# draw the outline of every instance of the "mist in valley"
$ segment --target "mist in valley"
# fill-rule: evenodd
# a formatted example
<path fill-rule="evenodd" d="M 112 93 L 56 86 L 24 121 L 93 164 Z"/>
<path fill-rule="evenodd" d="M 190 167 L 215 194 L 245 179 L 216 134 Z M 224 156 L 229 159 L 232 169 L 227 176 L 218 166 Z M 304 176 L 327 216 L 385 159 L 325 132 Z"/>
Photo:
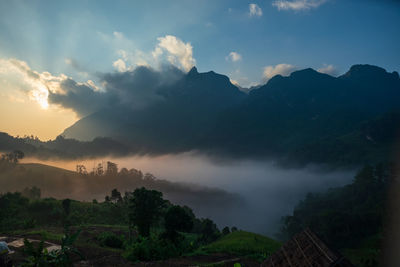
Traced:
<path fill-rule="evenodd" d="M 143 156 L 120 158 L 102 158 L 74 161 L 42 161 L 31 158 L 24 159 L 24 163 L 32 162 L 42 163 L 71 170 L 75 170 L 77 164 L 84 164 L 89 172 L 100 163 L 106 164 L 107 160 L 117 163 L 119 168 L 134 168 L 140 170 L 144 173 L 150 173 L 159 179 L 182 184 L 194 190 L 188 192 L 184 196 L 164 193 L 167 199 L 179 204 L 191 205 L 198 217 L 211 217 L 220 227 L 229 226 L 235 226 L 242 229 L 270 235 L 278 233 L 281 217 L 292 213 L 294 207 L 308 192 L 322 192 L 331 187 L 341 186 L 351 182 L 356 170 L 325 170 L 320 166 L 311 166 L 299 169 L 286 169 L 278 166 L 271 161 L 241 160 L 220 160 L 195 153 L 184 153 L 176 155 L 167 155 L 155 157 Z M 132 190 L 131 186 L 126 182 L 107 180 L 94 181 L 97 187 L 104 188 L 104 194 L 90 194 L 79 182 L 74 185 L 81 188 L 77 192 L 87 199 L 96 198 L 100 200 L 114 188 L 118 188 L 121 192 Z M 199 197 L 194 197 L 195 193 L 200 192 L 213 192 Z M 214 197 L 219 195 L 223 197 Z"/>

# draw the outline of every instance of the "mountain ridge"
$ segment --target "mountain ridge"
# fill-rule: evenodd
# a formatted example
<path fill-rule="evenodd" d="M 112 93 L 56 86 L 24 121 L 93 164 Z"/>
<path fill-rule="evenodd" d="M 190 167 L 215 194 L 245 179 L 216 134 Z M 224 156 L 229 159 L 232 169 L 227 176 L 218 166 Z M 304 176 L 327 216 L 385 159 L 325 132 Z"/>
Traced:
<path fill-rule="evenodd" d="M 359 64 L 351 67 L 348 72 L 338 77 L 334 77 L 309 68 L 293 72 L 288 76 L 276 75 L 265 84 L 252 90 L 248 95 L 231 83 L 228 77 L 214 72 L 199 73 L 195 67 L 172 82 L 162 83 L 154 89 L 158 99 L 140 108 L 132 108 L 128 105 L 115 104 L 84 117 L 62 133 L 63 138 L 52 144 L 41 143 L 45 148 L 52 149 L 64 147 L 70 138 L 80 140 L 91 151 L 95 151 L 88 142 L 99 136 L 107 138 L 98 140 L 97 144 L 107 143 L 109 148 L 118 153 L 127 154 L 144 154 L 155 155 L 193 151 L 227 157 L 289 159 L 307 164 L 315 161 L 326 162 L 341 162 L 344 158 L 351 164 L 363 163 L 379 159 L 376 154 L 383 155 L 395 147 L 393 138 L 389 143 L 375 143 L 365 140 L 364 128 L 367 124 L 370 132 L 380 132 L 372 127 L 384 127 L 390 137 L 396 134 L 397 115 L 389 115 L 400 113 L 400 79 L 397 72 L 389 73 L 380 67 Z M 346 148 L 353 156 L 345 157 L 340 153 L 346 153 Z M 79 156 L 80 150 L 75 148 L 72 155 Z M 361 151 L 369 151 L 371 155 L 360 155 Z M 80 146 L 78 142 L 69 142 L 76 147 Z M 375 123 L 382 118 L 382 123 Z M 315 157 L 320 153 L 325 156 Z"/>

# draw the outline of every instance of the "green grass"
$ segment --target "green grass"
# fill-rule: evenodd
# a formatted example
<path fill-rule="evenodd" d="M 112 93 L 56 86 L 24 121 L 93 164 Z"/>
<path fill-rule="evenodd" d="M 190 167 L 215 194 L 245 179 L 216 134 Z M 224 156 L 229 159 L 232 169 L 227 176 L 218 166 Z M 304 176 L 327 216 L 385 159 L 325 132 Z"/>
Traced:
<path fill-rule="evenodd" d="M 222 237 L 216 241 L 208 245 L 202 247 L 195 253 L 199 254 L 222 253 L 227 253 L 240 256 L 244 256 L 260 260 L 267 258 L 271 254 L 280 248 L 281 243 L 272 239 L 268 237 L 257 234 L 244 231 L 237 231 Z"/>

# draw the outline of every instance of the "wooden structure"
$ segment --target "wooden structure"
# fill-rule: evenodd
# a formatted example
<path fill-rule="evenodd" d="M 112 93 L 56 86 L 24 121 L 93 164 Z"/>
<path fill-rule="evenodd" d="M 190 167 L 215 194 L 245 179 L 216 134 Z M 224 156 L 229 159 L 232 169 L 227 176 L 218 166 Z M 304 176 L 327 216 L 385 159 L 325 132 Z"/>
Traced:
<path fill-rule="evenodd" d="M 294 236 L 291 240 L 286 243 L 277 251 L 264 261 L 261 266 L 266 267 L 343 267 L 349 267 L 353 266 L 350 262 L 337 252 L 332 250 L 315 234 L 309 229 L 307 229 L 302 232 Z"/>

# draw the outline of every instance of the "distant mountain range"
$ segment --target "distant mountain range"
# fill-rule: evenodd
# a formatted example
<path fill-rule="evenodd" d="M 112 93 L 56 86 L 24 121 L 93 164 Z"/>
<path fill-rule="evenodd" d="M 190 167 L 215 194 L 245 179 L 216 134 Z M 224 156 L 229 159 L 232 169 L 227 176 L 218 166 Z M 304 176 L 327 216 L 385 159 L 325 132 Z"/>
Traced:
<path fill-rule="evenodd" d="M 193 150 L 227 157 L 266 158 L 274 158 L 286 163 L 303 164 L 313 162 L 351 165 L 388 159 L 395 151 L 395 145 L 400 127 L 400 80 L 398 72 L 388 73 L 382 68 L 370 65 L 354 65 L 343 76 L 335 77 L 309 69 L 296 71 L 287 77 L 278 75 L 270 79 L 265 85 L 255 88 L 247 94 L 231 83 L 228 77 L 213 72 L 199 73 L 195 67 L 176 81 L 160 86 L 156 91 L 158 100 L 139 109 L 124 105 L 109 106 L 81 119 L 62 133 L 63 137 L 86 141 L 90 141 L 97 137 L 107 137 L 109 142 L 115 142 L 124 153 L 149 154 L 177 153 Z M 57 149 L 53 141 L 51 149 Z"/>

